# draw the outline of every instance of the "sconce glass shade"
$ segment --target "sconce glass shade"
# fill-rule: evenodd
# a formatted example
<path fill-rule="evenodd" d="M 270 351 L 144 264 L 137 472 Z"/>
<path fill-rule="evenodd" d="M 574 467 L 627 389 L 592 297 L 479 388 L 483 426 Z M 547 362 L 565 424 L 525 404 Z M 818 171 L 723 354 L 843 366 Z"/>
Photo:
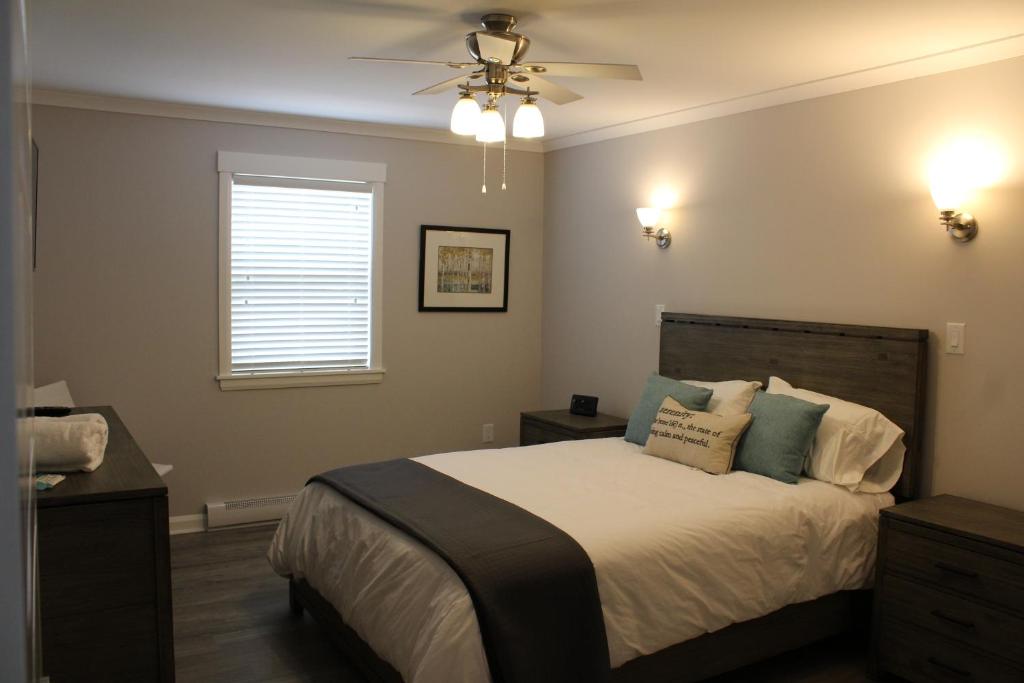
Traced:
<path fill-rule="evenodd" d="M 936 206 L 940 211 L 949 210 L 959 210 L 967 200 L 972 188 L 967 178 L 955 168 L 949 168 L 938 171 L 933 171 L 930 186 L 932 197 Z"/>
<path fill-rule="evenodd" d="M 929 183 L 933 199 L 939 211 L 960 211 L 976 200 L 976 193 L 983 188 L 989 187 L 1004 179 L 1008 168 L 1006 153 L 999 141 L 975 134 L 969 134 L 944 142 L 929 162 Z"/>
<path fill-rule="evenodd" d="M 506 132 L 505 123 L 497 109 L 493 104 L 488 104 L 481 114 L 478 128 L 476 132 L 476 140 L 479 142 L 491 143 L 492 142 L 503 142 L 506 137 Z"/>
<path fill-rule="evenodd" d="M 651 228 L 656 227 L 660 218 L 660 209 L 653 207 L 636 208 L 637 218 L 643 228 Z"/>
<path fill-rule="evenodd" d="M 463 93 L 457 101 L 452 111 L 450 126 L 451 131 L 459 135 L 476 135 L 481 117 L 481 111 L 479 106 L 475 99 L 468 93 Z"/>
<path fill-rule="evenodd" d="M 513 136 L 519 138 L 535 138 L 542 137 L 545 133 L 544 121 L 541 111 L 538 106 L 534 103 L 533 98 L 527 97 L 519 107 L 516 112 L 513 122 Z"/>

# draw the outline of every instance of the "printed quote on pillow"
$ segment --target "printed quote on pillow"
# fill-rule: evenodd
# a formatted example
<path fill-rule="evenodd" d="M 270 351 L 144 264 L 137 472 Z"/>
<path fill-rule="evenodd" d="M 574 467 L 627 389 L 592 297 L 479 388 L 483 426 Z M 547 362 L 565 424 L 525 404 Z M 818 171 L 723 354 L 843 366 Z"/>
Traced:
<path fill-rule="evenodd" d="M 697 468 L 712 474 L 724 474 L 731 470 L 737 442 L 750 423 L 752 417 L 748 414 L 725 416 L 687 409 L 671 397 L 666 397 L 658 410 L 644 449 L 645 453 Z"/>

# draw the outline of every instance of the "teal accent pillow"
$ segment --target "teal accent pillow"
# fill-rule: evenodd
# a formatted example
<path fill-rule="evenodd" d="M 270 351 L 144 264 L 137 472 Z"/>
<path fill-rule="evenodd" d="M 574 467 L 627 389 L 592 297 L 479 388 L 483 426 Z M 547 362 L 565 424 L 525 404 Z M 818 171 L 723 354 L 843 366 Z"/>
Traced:
<path fill-rule="evenodd" d="M 758 391 L 748 409 L 753 417 L 751 424 L 738 445 L 733 468 L 769 477 L 785 483 L 796 484 L 822 418 L 830 406 L 816 404 L 789 396 Z"/>
<path fill-rule="evenodd" d="M 666 396 L 671 396 L 682 405 L 691 410 L 704 411 L 713 393 L 710 389 L 697 387 L 652 373 L 648 380 L 641 398 L 630 417 L 625 434 L 625 440 L 642 446 L 646 444 L 652 425 L 659 409 Z"/>

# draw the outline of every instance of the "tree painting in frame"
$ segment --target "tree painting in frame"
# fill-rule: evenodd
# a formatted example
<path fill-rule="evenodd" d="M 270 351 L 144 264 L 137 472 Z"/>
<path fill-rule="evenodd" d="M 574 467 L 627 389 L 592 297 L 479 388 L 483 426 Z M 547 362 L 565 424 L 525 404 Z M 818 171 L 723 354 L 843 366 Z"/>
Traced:
<path fill-rule="evenodd" d="M 508 286 L 510 230 L 422 225 L 420 239 L 419 312 L 443 311 L 452 312 L 508 312 Z"/>

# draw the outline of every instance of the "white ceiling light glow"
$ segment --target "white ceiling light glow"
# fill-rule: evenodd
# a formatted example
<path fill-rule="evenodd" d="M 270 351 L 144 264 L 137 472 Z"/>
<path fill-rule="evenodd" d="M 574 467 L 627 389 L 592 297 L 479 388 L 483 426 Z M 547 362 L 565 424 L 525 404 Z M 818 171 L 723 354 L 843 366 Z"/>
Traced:
<path fill-rule="evenodd" d="M 538 138 L 544 136 L 545 130 L 543 116 L 533 97 L 528 96 L 523 98 L 522 103 L 517 110 L 513 120 L 513 136 L 517 138 Z"/>
<path fill-rule="evenodd" d="M 459 135 L 476 135 L 477 133 L 481 116 L 481 111 L 478 104 L 470 93 L 463 93 L 457 101 L 452 111 L 450 126 L 451 131 Z"/>
<path fill-rule="evenodd" d="M 494 103 L 489 103 L 484 109 L 480 116 L 478 128 L 476 134 L 476 141 L 485 143 L 504 142 L 506 138 L 506 132 L 505 123 Z"/>

